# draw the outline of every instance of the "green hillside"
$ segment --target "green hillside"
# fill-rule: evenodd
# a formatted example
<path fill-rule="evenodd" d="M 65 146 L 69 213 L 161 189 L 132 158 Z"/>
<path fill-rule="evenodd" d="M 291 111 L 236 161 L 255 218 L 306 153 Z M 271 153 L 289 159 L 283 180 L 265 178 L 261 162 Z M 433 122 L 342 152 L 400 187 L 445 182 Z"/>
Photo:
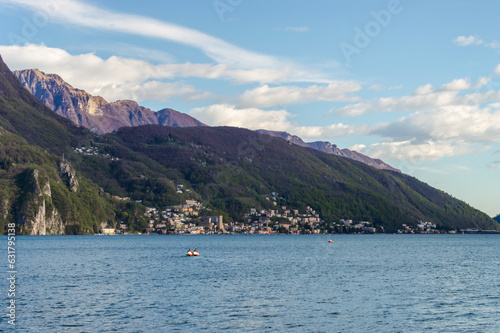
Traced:
<path fill-rule="evenodd" d="M 30 145 L 22 138 L 9 132 L 2 128 L 0 132 L 0 196 L 1 210 L 0 230 L 9 222 L 17 222 L 22 233 L 32 233 L 32 229 L 37 227 L 32 225 L 31 221 L 36 218 L 50 220 L 54 210 L 63 222 L 60 232 L 56 232 L 51 225 L 59 224 L 58 217 L 52 218 L 52 222 L 45 224 L 45 233 L 93 233 L 98 232 L 102 222 L 114 223 L 114 213 L 115 209 L 110 200 L 101 193 L 98 187 L 84 178 L 75 175 L 77 182 L 72 189 L 68 180 L 71 175 L 61 169 L 61 165 L 67 165 L 61 159 L 34 145 Z M 42 204 L 45 208 L 45 214 L 39 215 Z"/>
<path fill-rule="evenodd" d="M 362 163 L 290 144 L 284 140 L 262 135 L 249 130 L 225 127 L 217 128 L 174 128 L 158 126 L 143 126 L 135 128 L 122 128 L 114 135 L 106 136 L 113 145 L 124 146 L 157 162 L 167 169 L 181 173 L 186 181 L 204 198 L 217 208 L 228 212 L 231 217 L 237 220 L 241 218 L 241 213 L 254 206 L 267 208 L 271 204 L 263 197 L 272 192 L 278 192 L 283 199 L 283 203 L 301 209 L 311 206 L 327 220 L 337 221 L 341 219 L 366 220 L 393 231 L 405 224 L 414 225 L 420 220 L 435 222 L 442 228 L 472 227 L 483 228 L 499 228 L 491 218 L 466 204 L 409 176 L 400 173 L 377 170 Z"/>
<path fill-rule="evenodd" d="M 83 128 L 77 128 L 68 120 L 57 115 L 45 106 L 24 89 L 0 58 L 0 227 L 4 227 L 9 222 L 16 222 L 19 232 L 30 234 L 86 234 L 98 232 L 103 224 L 115 225 L 116 221 L 115 216 L 126 210 L 134 217 L 136 211 L 144 211 L 144 207 L 115 201 L 97 185 L 83 176 L 76 166 L 81 158 L 74 151 L 73 147 L 90 145 L 98 136 Z M 124 221 L 136 225 L 136 229 L 143 230 L 145 219 L 137 221 Z M 79 185 L 71 187 L 70 177 L 72 182 Z M 0 232 L 4 232 L 5 228 L 0 228 Z"/>
<path fill-rule="evenodd" d="M 289 144 L 284 140 L 243 129 L 226 127 L 216 128 L 204 127 L 178 128 L 151 125 L 120 129 L 116 133 L 99 136 L 83 128 L 76 127 L 68 120 L 58 116 L 25 90 L 0 59 L 0 226 L 10 221 L 16 222 L 21 232 L 32 234 L 96 233 L 102 225 L 114 225 L 118 222 L 127 223 L 131 231 L 142 231 L 146 226 L 145 206 L 158 208 L 181 203 L 186 199 L 195 199 L 233 221 L 240 221 L 249 208 L 273 208 L 272 202 L 265 198 L 272 192 L 278 193 L 278 204 L 303 211 L 307 205 L 317 211 L 326 222 L 337 222 L 341 219 L 370 222 L 389 231 L 396 231 L 402 224 L 415 225 L 421 220 L 436 223 L 440 229 L 468 228 L 500 229 L 499 224 L 484 214 L 464 203 L 409 176 L 394 172 L 382 171 L 352 160 Z M 130 197 L 130 202 L 113 200 L 111 196 Z M 186 191 L 176 192 L 180 184 Z"/>

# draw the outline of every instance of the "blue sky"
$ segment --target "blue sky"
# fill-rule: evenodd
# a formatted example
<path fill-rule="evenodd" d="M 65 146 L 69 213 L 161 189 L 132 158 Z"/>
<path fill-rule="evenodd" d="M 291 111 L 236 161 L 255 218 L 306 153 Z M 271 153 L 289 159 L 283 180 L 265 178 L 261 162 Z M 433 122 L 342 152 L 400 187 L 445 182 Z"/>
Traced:
<path fill-rule="evenodd" d="M 111 100 L 132 99 L 156 111 L 168 107 L 190 114 L 210 125 L 227 125 L 257 129 L 284 130 L 310 141 L 323 140 L 381 159 L 493 216 L 500 212 L 497 194 L 500 187 L 500 40 L 499 2 L 483 0 L 480 5 L 471 1 L 346 1 L 246 0 L 170 1 L 0 0 L 0 54 L 11 69 L 37 68 L 48 73 L 57 73 L 73 86 Z"/>

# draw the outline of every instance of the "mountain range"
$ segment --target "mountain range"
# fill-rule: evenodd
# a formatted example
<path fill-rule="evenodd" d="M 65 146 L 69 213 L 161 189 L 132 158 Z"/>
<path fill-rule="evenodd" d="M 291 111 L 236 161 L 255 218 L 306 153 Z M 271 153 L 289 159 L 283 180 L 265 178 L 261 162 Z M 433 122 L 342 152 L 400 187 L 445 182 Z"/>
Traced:
<path fill-rule="evenodd" d="M 378 169 L 354 160 L 289 143 L 283 139 L 240 128 L 199 126 L 193 127 L 177 127 L 152 124 L 120 128 L 111 133 L 98 134 L 74 123 L 52 111 L 25 88 L 0 58 L 0 230 L 4 230 L 7 223 L 15 223 L 20 233 L 31 234 L 93 234 L 103 226 L 126 222 L 130 230 L 142 231 L 147 221 L 144 215 L 147 206 L 159 208 L 182 203 L 187 199 L 199 200 L 214 214 L 224 215 L 226 221 L 241 221 L 248 208 L 273 209 L 273 203 L 265 198 L 271 193 L 279 193 L 279 204 L 302 211 L 309 205 L 328 223 L 348 219 L 369 222 L 388 231 L 396 231 L 404 224 L 415 226 L 422 220 L 433 222 L 441 229 L 476 228 L 500 230 L 500 225 L 485 214 L 463 202 L 414 178 L 399 172 Z M 129 197 L 130 201 L 116 200 L 112 197 Z M 177 190 L 180 183 L 186 191 L 181 194 Z"/>
<path fill-rule="evenodd" d="M 92 95 L 82 90 L 74 88 L 66 82 L 57 74 L 46 74 L 36 69 L 13 71 L 23 86 L 48 107 L 58 114 L 70 120 L 76 125 L 85 127 L 98 134 L 110 133 L 122 127 L 130 127 L 151 124 L 178 127 L 185 127 L 206 126 L 205 124 L 186 114 L 168 108 L 155 112 L 147 108 L 140 106 L 135 101 L 125 100 L 108 103 L 101 97 Z M 328 142 L 319 141 L 310 143 L 306 143 L 300 138 L 285 132 L 280 132 L 265 130 L 259 130 L 260 133 L 283 138 L 289 142 L 304 147 L 310 148 L 359 161 L 379 169 L 400 171 L 378 159 L 373 159 L 350 149 L 340 149 L 335 145 Z"/>
<path fill-rule="evenodd" d="M 102 134 L 112 132 L 123 126 L 136 126 L 148 124 L 155 124 L 184 127 L 195 126 L 206 126 L 202 123 L 189 115 L 168 108 L 155 112 L 147 108 L 140 106 L 134 101 L 124 100 L 108 103 L 104 98 L 92 95 L 82 90 L 74 88 L 66 82 L 57 74 L 46 74 L 36 69 L 31 69 L 14 72 L 24 87 L 51 109 L 59 115 L 71 120 L 75 125 L 85 127 L 98 134 Z"/>

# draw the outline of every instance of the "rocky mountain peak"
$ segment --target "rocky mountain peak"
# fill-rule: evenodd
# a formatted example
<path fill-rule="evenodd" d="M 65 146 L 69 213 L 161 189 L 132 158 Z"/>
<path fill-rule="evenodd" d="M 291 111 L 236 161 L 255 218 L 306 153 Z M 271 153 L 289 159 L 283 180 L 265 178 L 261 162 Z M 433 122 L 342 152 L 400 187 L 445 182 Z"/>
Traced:
<path fill-rule="evenodd" d="M 100 96 L 93 96 L 85 91 L 73 87 L 56 74 L 47 74 L 37 69 L 30 69 L 13 72 L 25 88 L 56 113 L 70 120 L 78 126 L 87 128 L 99 134 L 112 132 L 121 127 L 127 127 L 151 124 L 180 127 L 201 126 L 206 126 L 190 116 L 171 109 L 166 109 L 156 112 L 141 106 L 137 102 L 130 100 L 121 100 L 110 103 Z"/>

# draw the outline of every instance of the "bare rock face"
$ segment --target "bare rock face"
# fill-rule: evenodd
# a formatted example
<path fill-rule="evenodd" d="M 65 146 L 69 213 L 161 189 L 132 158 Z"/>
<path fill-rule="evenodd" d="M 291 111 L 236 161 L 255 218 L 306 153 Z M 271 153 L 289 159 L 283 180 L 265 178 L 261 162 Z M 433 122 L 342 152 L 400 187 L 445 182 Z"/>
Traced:
<path fill-rule="evenodd" d="M 189 115 L 170 109 L 166 109 L 156 112 L 144 107 L 140 106 L 134 101 L 122 100 L 110 103 L 100 96 L 94 96 L 82 90 L 73 87 L 56 74 L 46 74 L 36 69 L 13 71 L 24 87 L 51 109 L 59 115 L 69 119 L 78 126 L 85 127 L 96 133 L 101 134 L 112 132 L 121 127 L 128 127 L 152 124 L 180 127 L 201 126 L 205 125 Z"/>
<path fill-rule="evenodd" d="M 75 170 L 71 167 L 69 163 L 65 161 L 59 163 L 60 173 L 60 177 L 66 182 L 66 186 L 73 192 L 77 192 L 79 184 L 77 179 Z"/>
<path fill-rule="evenodd" d="M 10 200 L 7 198 L 1 202 L 0 203 L 0 217 L 5 220 L 8 216 L 10 207 Z"/>
<path fill-rule="evenodd" d="M 24 184 L 23 187 L 24 196 L 21 208 L 17 215 L 17 220 L 23 227 L 23 231 L 31 235 L 60 235 L 64 234 L 64 226 L 61 216 L 53 206 L 52 201 L 50 184 L 47 179 L 41 175 L 39 170 L 35 169 L 28 169 L 24 172 L 22 180 Z"/>

